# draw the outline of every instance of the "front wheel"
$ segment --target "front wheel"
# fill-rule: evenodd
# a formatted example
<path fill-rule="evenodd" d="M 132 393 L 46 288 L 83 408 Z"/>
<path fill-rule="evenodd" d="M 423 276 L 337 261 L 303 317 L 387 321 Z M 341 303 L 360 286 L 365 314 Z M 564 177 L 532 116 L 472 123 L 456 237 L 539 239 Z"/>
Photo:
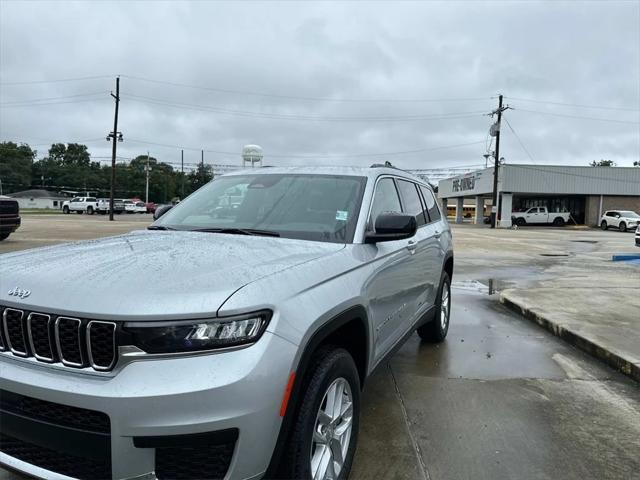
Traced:
<path fill-rule="evenodd" d="M 63 213 L 65 214 L 69 214 L 70 212 L 70 211 L 68 206 L 64 206 L 63 209 Z"/>
<path fill-rule="evenodd" d="M 607 222 L 603 220 L 600 225 L 602 230 L 607 230 L 608 228 Z"/>
<path fill-rule="evenodd" d="M 451 301 L 451 293 L 450 278 L 447 272 L 442 272 L 440 287 L 438 291 L 438 298 L 436 304 L 436 314 L 434 319 L 428 323 L 419 327 L 417 330 L 418 334 L 422 340 L 433 343 L 437 343 L 441 342 L 446 338 L 448 331 L 450 319 Z"/>
<path fill-rule="evenodd" d="M 315 355 L 308 382 L 293 425 L 293 432 L 287 446 L 286 478 L 329 480 L 344 480 L 348 478 L 356 448 L 360 409 L 360 383 L 358 373 L 352 357 L 347 351 L 341 348 L 324 347 Z"/>
<path fill-rule="evenodd" d="M 524 218 L 520 217 L 516 219 L 516 225 L 519 226 L 525 226 L 526 224 L 526 220 Z"/>
<path fill-rule="evenodd" d="M 619 225 L 619 231 L 622 232 L 626 232 L 627 230 L 627 226 L 625 222 L 621 222 Z"/>

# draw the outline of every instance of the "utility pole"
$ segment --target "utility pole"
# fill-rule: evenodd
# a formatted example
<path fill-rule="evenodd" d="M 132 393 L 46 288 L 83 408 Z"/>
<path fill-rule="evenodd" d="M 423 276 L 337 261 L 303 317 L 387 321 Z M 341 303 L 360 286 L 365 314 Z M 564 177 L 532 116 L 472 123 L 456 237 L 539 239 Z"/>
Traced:
<path fill-rule="evenodd" d="M 120 99 L 119 94 L 120 77 L 116 77 L 116 92 L 115 96 L 111 91 L 111 96 L 115 99 L 115 103 L 114 126 L 113 131 L 108 134 L 107 141 L 113 140 L 112 151 L 112 164 L 110 188 L 109 215 L 109 220 L 114 221 L 114 203 L 115 181 L 116 156 L 117 152 L 117 142 L 123 142 L 122 132 L 118 132 L 118 121 L 119 103 Z"/>
<path fill-rule="evenodd" d="M 184 199 L 184 189 L 185 185 L 184 170 L 184 150 L 181 150 L 181 200 Z"/>
<path fill-rule="evenodd" d="M 494 173 L 493 186 L 492 205 L 491 224 L 491 228 L 497 228 L 497 220 L 499 211 L 498 208 L 498 180 L 499 162 L 500 156 L 499 152 L 500 144 L 501 116 L 503 111 L 509 108 L 508 106 L 503 107 L 503 95 L 499 94 L 499 100 L 498 109 L 493 111 L 490 116 L 497 115 L 497 120 L 495 127 L 496 146 L 494 156 Z"/>
<path fill-rule="evenodd" d="M 149 170 L 150 172 L 149 165 L 149 150 L 147 153 L 146 174 L 146 182 L 145 199 L 145 203 L 149 203 Z"/>

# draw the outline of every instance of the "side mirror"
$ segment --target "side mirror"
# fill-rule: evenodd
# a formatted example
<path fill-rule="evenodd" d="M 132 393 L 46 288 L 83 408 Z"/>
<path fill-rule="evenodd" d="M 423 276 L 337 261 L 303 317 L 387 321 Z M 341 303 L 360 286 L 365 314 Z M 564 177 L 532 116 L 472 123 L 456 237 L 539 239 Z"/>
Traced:
<path fill-rule="evenodd" d="M 166 205 L 156 208 L 156 209 L 153 215 L 154 220 L 158 219 L 170 210 L 173 206 L 174 205 Z"/>
<path fill-rule="evenodd" d="M 365 243 L 373 243 L 405 239 L 414 236 L 417 230 L 417 224 L 415 216 L 401 213 L 382 213 L 376 218 L 375 225 L 375 232 L 368 233 L 365 237 Z"/>

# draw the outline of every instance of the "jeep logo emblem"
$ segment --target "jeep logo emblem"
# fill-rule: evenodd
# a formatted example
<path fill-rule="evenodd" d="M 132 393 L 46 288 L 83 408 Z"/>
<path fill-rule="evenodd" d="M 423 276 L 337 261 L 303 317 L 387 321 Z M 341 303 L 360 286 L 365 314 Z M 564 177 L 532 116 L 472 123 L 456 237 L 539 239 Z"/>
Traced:
<path fill-rule="evenodd" d="M 9 296 L 14 296 L 18 297 L 22 299 L 27 298 L 31 293 L 31 291 L 29 290 L 22 289 L 18 287 L 16 287 L 11 290 L 7 291 Z"/>

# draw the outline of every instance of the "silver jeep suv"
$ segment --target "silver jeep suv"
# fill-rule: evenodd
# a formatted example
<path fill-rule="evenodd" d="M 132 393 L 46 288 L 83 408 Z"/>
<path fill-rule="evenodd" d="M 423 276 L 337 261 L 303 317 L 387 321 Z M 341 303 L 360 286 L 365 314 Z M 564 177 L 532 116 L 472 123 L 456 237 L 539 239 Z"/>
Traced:
<path fill-rule="evenodd" d="M 451 232 L 429 185 L 398 169 L 375 166 L 368 168 L 263 168 L 230 174 L 215 179 L 162 216 L 146 230 L 125 235 L 0 255 L 2 332 L 0 340 L 0 464 L 42 478 L 122 479 L 285 478 L 346 479 L 352 466 L 358 435 L 361 391 L 370 373 L 415 331 L 426 341 L 441 342 L 448 332 L 453 258 Z"/>

